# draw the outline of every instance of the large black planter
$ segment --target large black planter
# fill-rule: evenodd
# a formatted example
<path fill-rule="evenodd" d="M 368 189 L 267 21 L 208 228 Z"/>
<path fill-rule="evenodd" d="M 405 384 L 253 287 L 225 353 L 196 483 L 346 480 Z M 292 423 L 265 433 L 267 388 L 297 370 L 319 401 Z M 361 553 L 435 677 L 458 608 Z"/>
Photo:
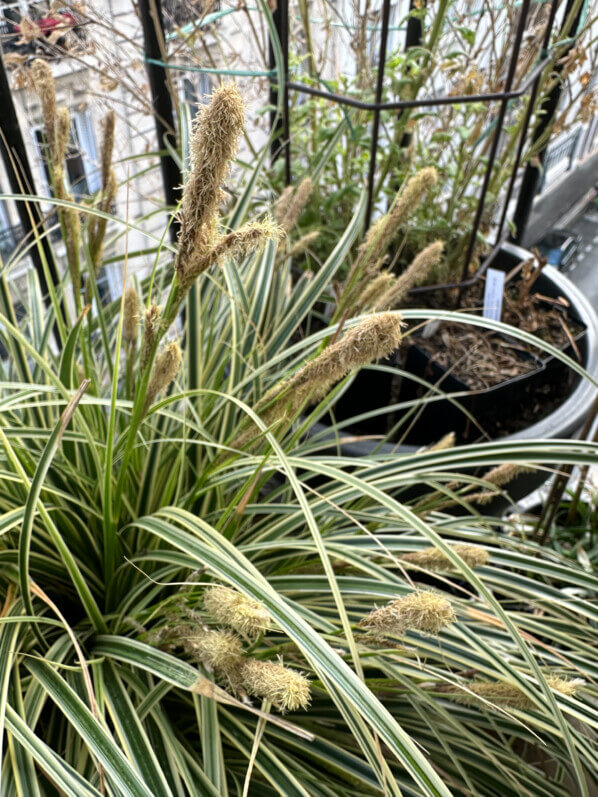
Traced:
<path fill-rule="evenodd" d="M 539 369 L 537 378 L 559 385 L 566 381 L 568 394 L 554 410 L 540 420 L 514 433 L 500 437 L 504 441 L 568 438 L 573 436 L 582 426 L 595 395 L 595 388 L 586 380 L 558 361 L 552 360 Z M 598 315 L 585 297 L 567 277 L 551 266 L 546 266 L 534 286 L 538 293 L 552 298 L 563 297 L 569 302 L 571 313 L 586 329 L 577 342 L 582 366 L 593 376 L 598 375 Z M 343 427 L 342 437 L 351 438 L 351 442 L 342 443 L 340 453 L 344 456 L 358 458 L 371 456 L 375 452 L 395 456 L 400 456 L 414 453 L 422 446 L 436 442 L 444 434 L 455 429 L 455 407 L 445 400 L 433 405 L 434 424 L 419 424 L 429 431 L 429 439 L 422 438 L 409 444 L 380 443 L 375 440 L 358 438 L 375 432 L 370 423 L 370 429 Z M 336 417 L 347 419 L 381 406 L 397 403 L 396 397 L 391 397 L 378 372 L 365 369 L 345 392 Z M 544 470 L 535 470 L 518 477 L 508 485 L 508 491 L 513 501 L 519 500 L 542 484 L 549 474 Z M 510 412 L 517 412 L 516 402 L 525 400 L 519 382 L 516 378 L 506 391 L 501 385 L 494 396 L 486 396 L 486 403 L 511 401 Z M 506 243 L 497 265 L 509 270 L 519 261 L 528 259 L 531 255 L 528 251 Z M 334 436 L 333 431 L 322 422 L 312 427 L 311 434 L 321 439 Z M 492 511 L 496 512 L 507 505 L 506 500 L 492 503 Z M 378 416 L 374 422 L 384 425 L 384 416 Z"/>

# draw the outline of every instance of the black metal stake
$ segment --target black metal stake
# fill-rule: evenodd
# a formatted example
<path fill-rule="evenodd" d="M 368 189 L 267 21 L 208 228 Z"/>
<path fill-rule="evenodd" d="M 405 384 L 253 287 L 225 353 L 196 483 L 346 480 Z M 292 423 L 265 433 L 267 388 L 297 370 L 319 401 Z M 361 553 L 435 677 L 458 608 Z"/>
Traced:
<path fill-rule="evenodd" d="M 513 238 L 513 242 L 519 242 L 523 239 L 531 214 L 535 197 L 538 190 L 548 146 L 547 140 L 538 156 L 537 165 L 529 162 L 526 167 L 522 180 L 514 216 L 514 221 L 516 232 Z M 554 87 L 542 102 L 539 114 L 539 119 L 532 137 L 532 144 L 538 142 L 546 134 L 553 122 L 559 103 L 562 91 L 562 82 L 557 79 Z M 565 30 L 568 17 L 577 0 L 568 0 L 565 11 L 563 25 L 560 38 L 570 37 L 575 39 L 579 26 L 584 3 L 579 3 L 579 8 L 571 24 L 569 30 Z M 557 77 L 561 74 L 563 67 L 562 59 L 567 55 L 575 44 L 572 40 L 555 67 Z"/>
<path fill-rule="evenodd" d="M 500 140 L 509 100 L 505 97 L 501 102 L 499 111 L 496 121 L 496 128 L 488 158 L 482 189 L 476 212 L 472 231 L 463 265 L 461 276 L 461 282 L 466 281 L 470 262 L 474 249 L 485 205 L 485 201 Z M 523 0 L 520 12 L 520 16 L 516 32 L 514 46 L 505 83 L 505 90 L 507 94 L 511 91 L 516 69 L 520 47 L 526 25 L 531 0 Z"/>
<path fill-rule="evenodd" d="M 423 40 L 423 25 L 421 16 L 413 13 L 419 9 L 416 0 L 410 0 L 410 13 L 407 19 L 407 25 L 405 43 L 405 50 L 408 51 L 413 48 L 422 46 Z M 401 142 L 401 148 L 408 148 L 411 142 L 412 134 L 408 132 L 404 132 Z M 420 8 L 425 8 L 425 0 Z"/>
<path fill-rule="evenodd" d="M 333 102 L 368 111 L 383 110 L 398 110 L 404 108 L 419 108 L 461 104 L 468 104 L 481 102 L 486 103 L 495 101 L 516 99 L 525 95 L 533 84 L 539 74 L 552 59 L 546 56 L 531 72 L 516 90 L 492 92 L 478 94 L 456 95 L 451 94 L 431 97 L 402 100 L 387 102 L 368 102 L 344 95 L 337 94 L 292 81 L 288 82 L 288 88 L 294 91 L 326 99 Z"/>
<path fill-rule="evenodd" d="M 168 82 L 166 69 L 161 64 L 164 53 L 164 30 L 161 0 L 139 0 L 139 11 L 143 32 L 147 71 L 149 80 L 158 146 L 161 153 L 160 160 L 164 192 L 167 204 L 174 208 L 179 201 L 182 178 L 178 164 L 168 151 L 167 141 L 172 147 L 176 147 L 176 133 L 173 104 Z M 171 239 L 175 240 L 178 234 L 179 224 L 175 215 L 170 226 Z"/>
<path fill-rule="evenodd" d="M 526 113 L 519 140 L 518 147 L 514 161 L 506 196 L 504 200 L 503 209 L 496 237 L 496 245 L 499 245 L 502 241 L 503 232 L 510 201 L 512 195 L 525 145 L 527 139 L 527 135 L 542 77 L 542 72 L 539 72 L 533 84 L 530 94 Z M 553 0 L 543 39 L 542 50 L 545 55 L 549 45 L 557 9 L 559 4 L 559 0 Z"/>
<path fill-rule="evenodd" d="M 2 110 L 0 117 L 0 150 L 12 192 L 16 194 L 37 194 L 22 133 L 20 128 L 2 55 L 0 50 L 0 106 Z M 51 302 L 46 272 L 54 287 L 59 286 L 60 280 L 51 246 L 44 228 L 43 214 L 38 201 L 16 201 L 17 210 L 25 241 L 34 242 L 38 235 L 38 243 L 28 249 L 38 276 L 45 303 L 50 308 Z M 66 318 L 66 310 L 63 303 L 61 309 L 63 318 Z"/>
<path fill-rule="evenodd" d="M 378 146 L 380 118 L 381 109 L 375 108 L 372 125 L 368 181 L 367 186 L 367 203 L 365 219 L 366 227 L 370 226 L 373 207 L 373 198 L 376 167 L 376 158 Z M 384 0 L 382 10 L 381 36 L 379 54 L 376 89 L 376 103 L 380 105 L 382 98 L 389 24 L 390 10 L 390 0 Z"/>
<path fill-rule="evenodd" d="M 273 19 L 283 56 L 284 83 L 283 87 L 282 116 L 279 116 L 277 111 L 280 87 L 275 76 L 270 79 L 270 127 L 274 134 L 271 141 L 271 161 L 273 165 L 281 155 L 284 155 L 285 163 L 285 184 L 289 185 L 291 181 L 290 123 L 289 116 L 289 87 L 288 78 L 289 56 L 289 33 L 288 0 L 278 0 L 276 7 L 273 12 Z M 273 44 L 270 40 L 269 47 L 269 67 L 273 72 L 276 68 L 276 62 Z"/>

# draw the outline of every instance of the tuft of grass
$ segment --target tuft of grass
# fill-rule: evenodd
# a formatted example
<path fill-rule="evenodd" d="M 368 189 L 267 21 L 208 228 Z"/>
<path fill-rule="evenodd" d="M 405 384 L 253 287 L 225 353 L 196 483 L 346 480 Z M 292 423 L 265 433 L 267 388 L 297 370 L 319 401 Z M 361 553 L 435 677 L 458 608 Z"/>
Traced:
<path fill-rule="evenodd" d="M 34 275 L 22 300 L 26 311 L 18 323 L 8 300 L 10 271 L 0 274 L 0 336 L 11 356 L 0 375 L 0 719 L 3 723 L 2 790 L 24 795 L 228 795 L 247 779 L 250 794 L 548 794 L 587 794 L 593 781 L 597 722 L 594 653 L 598 646 L 597 578 L 574 559 L 538 546 L 513 525 L 474 512 L 456 517 L 443 511 L 443 501 L 485 483 L 463 474 L 481 467 L 494 487 L 506 482 L 489 475 L 504 462 L 590 464 L 598 452 L 594 443 L 558 441 L 441 445 L 414 453 L 349 460 L 318 440 L 315 423 L 350 383 L 353 373 L 395 348 L 401 335 L 399 313 L 352 318 L 311 331 L 306 321 L 327 299 L 340 269 L 350 269 L 363 214 L 363 197 L 348 228 L 312 280 L 294 280 L 289 257 L 277 257 L 277 233 L 255 246 L 232 247 L 194 277 L 193 291 L 181 292 L 181 250 L 156 247 L 156 274 L 137 285 L 138 306 L 125 279 L 122 298 L 104 308 L 99 302 L 69 320 L 66 338 L 56 346 L 49 335 L 65 291 L 74 287 L 68 273 L 48 312 Z M 456 700 L 450 689 L 475 692 L 476 684 L 500 684 L 518 696 L 516 714 L 506 700 Z M 217 236 L 275 226 L 235 212 L 215 219 Z M 103 209 L 104 192 L 80 210 L 84 241 L 98 232 L 90 220 Z M 96 297 L 97 261 L 81 249 L 82 276 Z M 198 248 L 184 266 L 214 254 L 214 239 L 202 243 L 186 225 Z M 293 410 L 278 424 L 266 412 L 284 396 Z M 545 771 L 528 751 L 537 741 L 553 767 Z M 254 173 L 237 207 L 248 207 L 260 174 Z M 186 313 L 178 344 L 171 339 L 183 300 Z M 236 443 L 251 428 L 252 444 L 247 450 Z M 422 573 L 424 555 L 435 574 Z M 400 644 L 383 635 L 401 633 Z"/>

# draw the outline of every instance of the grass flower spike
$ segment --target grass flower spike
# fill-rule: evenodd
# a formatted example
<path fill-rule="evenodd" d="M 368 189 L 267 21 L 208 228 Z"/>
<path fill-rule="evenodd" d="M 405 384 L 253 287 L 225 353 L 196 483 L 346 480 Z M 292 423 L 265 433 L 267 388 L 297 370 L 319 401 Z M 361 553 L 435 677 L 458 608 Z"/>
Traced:
<path fill-rule="evenodd" d="M 508 485 L 511 481 L 521 474 L 528 472 L 533 469 L 529 466 L 516 463 L 504 463 L 483 474 L 482 479 L 498 488 Z M 483 506 L 490 504 L 492 500 L 496 497 L 496 494 L 490 490 L 485 490 L 467 495 L 467 500 L 478 505 Z"/>
<path fill-rule="evenodd" d="M 285 213 L 278 213 L 277 221 L 285 232 L 289 232 L 294 227 L 298 220 L 301 213 L 304 209 L 308 202 L 313 190 L 313 184 L 310 178 L 306 177 L 301 182 L 297 188 L 296 193 L 287 195 L 283 192 L 281 199 L 285 198 L 282 204 Z"/>
<path fill-rule="evenodd" d="M 184 649 L 197 660 L 212 667 L 220 675 L 229 675 L 239 667 L 242 662 L 243 650 L 242 643 L 239 637 L 231 631 L 213 630 L 201 630 L 188 634 L 182 641 Z"/>
<path fill-rule="evenodd" d="M 428 190 L 436 184 L 438 176 L 436 171 L 432 166 L 421 170 L 407 181 L 403 189 L 399 192 L 393 205 L 389 212 L 375 223 L 370 229 L 360 249 L 361 256 L 365 258 L 367 262 L 366 266 L 376 265 L 392 241 L 409 217 L 422 201 Z"/>
<path fill-rule="evenodd" d="M 536 704 L 523 692 L 515 685 L 503 683 L 491 683 L 480 682 L 466 684 L 468 692 L 456 686 L 451 686 L 442 690 L 451 694 L 457 702 L 467 705 L 477 705 L 481 707 L 484 701 L 507 707 L 526 710 L 537 708 Z M 568 680 L 557 676 L 549 676 L 545 680 L 552 691 L 568 697 L 574 696 L 583 684 L 583 679 Z"/>
<path fill-rule="evenodd" d="M 429 453 L 442 451 L 450 449 L 454 447 L 456 443 L 456 434 L 451 431 L 445 435 L 439 440 L 437 442 L 426 448 L 424 450 Z"/>
<path fill-rule="evenodd" d="M 269 613 L 263 605 L 230 588 L 218 585 L 208 587 L 204 594 L 204 607 L 209 616 L 222 625 L 230 627 L 246 637 L 254 638 L 270 628 L 272 620 Z"/>
<path fill-rule="evenodd" d="M 126 290 L 124 301 L 123 338 L 126 344 L 131 345 L 135 345 L 137 340 L 137 332 L 138 328 L 140 307 L 138 294 L 135 288 L 131 287 Z"/>
<path fill-rule="evenodd" d="M 503 486 L 511 482 L 517 476 L 531 470 L 529 466 L 518 464 L 520 463 L 505 463 L 492 469 L 483 475 L 483 480 L 492 484 L 498 487 Z"/>
<path fill-rule="evenodd" d="M 105 213 L 109 213 L 116 197 L 117 189 L 116 177 L 112 165 L 114 145 L 115 121 L 115 114 L 113 110 L 109 110 L 103 121 L 103 135 L 100 154 L 101 174 L 101 193 L 99 205 L 99 209 Z M 103 244 L 107 226 L 107 217 L 94 215 L 89 220 L 89 250 L 96 274 L 100 265 Z"/>
<path fill-rule="evenodd" d="M 289 401 L 294 411 L 308 400 L 314 402 L 324 397 L 335 384 L 354 370 L 386 357 L 398 348 L 401 337 L 402 321 L 400 315 L 395 313 L 380 313 L 369 316 L 347 331 L 340 341 L 332 344 L 314 359 L 308 362 L 292 377 L 280 387 L 279 393 Z"/>
<path fill-rule="evenodd" d="M 446 555 L 439 548 L 430 547 L 422 550 L 405 554 L 401 556 L 401 562 L 413 565 L 423 569 L 439 572 L 449 572 L 456 571 L 456 568 Z M 451 546 L 452 550 L 460 556 L 466 564 L 473 568 L 485 565 L 489 560 L 489 554 L 485 549 L 472 545 L 459 543 Z"/>
<path fill-rule="evenodd" d="M 144 321 L 143 340 L 140 357 L 140 366 L 143 370 L 147 364 L 153 347 L 158 339 L 160 332 L 161 308 L 154 304 L 145 312 Z"/>
<path fill-rule="evenodd" d="M 65 107 L 60 107 L 56 113 L 56 127 L 55 131 L 56 141 L 56 162 L 62 162 L 66 156 L 69 145 L 70 133 L 70 124 L 71 122 L 69 110 Z"/>
<path fill-rule="evenodd" d="M 244 111 L 242 99 L 235 85 L 231 84 L 215 89 L 210 103 L 201 110 L 195 122 L 191 145 L 191 170 L 184 191 L 180 214 L 179 250 L 176 265 L 179 281 L 182 286 L 188 286 L 207 266 L 206 255 L 214 240 L 217 212 L 222 199 L 221 186 L 229 170 L 231 161 L 236 154 L 244 124 Z"/>
<path fill-rule="evenodd" d="M 395 283 L 379 301 L 379 306 L 385 308 L 391 308 L 399 306 L 412 288 L 425 282 L 429 277 L 431 271 L 440 263 L 444 249 L 443 241 L 436 241 L 424 248 L 415 258 L 410 265 L 397 279 Z"/>
<path fill-rule="evenodd" d="M 44 132 L 48 155 L 48 164 L 50 171 L 53 189 L 56 197 L 61 200 L 73 201 L 73 197 L 67 189 L 66 182 L 65 159 L 69 145 L 70 133 L 70 114 L 67 108 L 56 109 L 56 93 L 54 77 L 48 64 L 43 59 L 35 59 L 32 66 L 32 76 L 35 89 L 40 99 L 44 124 Z M 71 208 L 59 207 L 57 211 L 62 228 L 76 311 L 81 311 L 81 280 L 79 258 L 81 231 L 81 223 L 78 211 Z"/>
<path fill-rule="evenodd" d="M 259 697 L 270 702 L 277 709 L 281 711 L 294 711 L 300 709 L 307 709 L 310 702 L 310 689 L 309 680 L 302 674 L 279 663 L 254 659 L 247 659 L 242 665 L 239 671 L 240 680 L 249 695 Z"/>
<path fill-rule="evenodd" d="M 161 353 L 155 359 L 146 394 L 144 410 L 146 412 L 154 401 L 158 394 L 167 388 L 174 380 L 178 372 L 182 358 L 181 350 L 179 344 L 175 342 L 165 347 Z"/>
<path fill-rule="evenodd" d="M 373 277 L 354 306 L 354 313 L 359 314 L 370 309 L 375 310 L 381 307 L 385 306 L 384 297 L 391 288 L 395 282 L 395 278 L 391 272 L 385 271 Z"/>
<path fill-rule="evenodd" d="M 267 218 L 264 222 L 250 222 L 239 229 L 221 237 L 215 245 L 207 252 L 205 268 L 203 264 L 199 263 L 201 271 L 211 265 L 216 265 L 225 257 L 243 257 L 262 248 L 270 240 L 277 240 L 284 234 L 282 229 Z"/>
<path fill-rule="evenodd" d="M 412 593 L 393 601 L 381 608 L 374 610 L 360 621 L 359 626 L 371 632 L 376 636 L 393 635 L 403 636 L 409 630 L 416 631 L 425 635 L 436 635 L 444 628 L 452 624 L 455 619 L 455 613 L 449 601 L 439 594 L 429 591 L 423 591 Z"/>
<path fill-rule="evenodd" d="M 390 355 L 400 344 L 402 323 L 400 315 L 396 313 L 380 313 L 369 316 L 347 331 L 341 340 L 329 346 L 312 360 L 307 362 L 296 374 L 273 388 L 264 398 L 256 408 L 265 424 L 269 426 L 281 419 L 292 419 L 303 406 L 320 400 L 327 395 L 333 386 L 352 371 Z M 236 438 L 231 446 L 239 449 L 255 438 L 258 432 L 252 427 Z"/>
<path fill-rule="evenodd" d="M 274 208 L 274 218 L 279 225 L 282 225 L 282 222 L 289 210 L 294 191 L 294 187 L 291 184 L 283 189 L 275 203 Z"/>
<path fill-rule="evenodd" d="M 300 237 L 289 249 L 287 256 L 290 258 L 297 257 L 302 254 L 312 246 L 318 239 L 320 235 L 319 231 L 315 230 Z"/>
<path fill-rule="evenodd" d="M 357 256 L 346 278 L 338 306 L 347 314 L 356 315 L 356 308 L 365 307 L 362 300 L 364 292 L 368 290 L 372 281 L 380 273 L 386 251 L 413 212 L 423 200 L 427 192 L 438 180 L 437 172 L 432 166 L 421 170 L 411 178 L 407 182 L 398 193 L 390 210 L 370 227 L 358 251 Z M 378 298 L 373 308 L 390 308 L 393 300 L 389 294 Z M 422 272 L 429 259 L 428 254 L 424 262 L 420 261 L 417 266 L 418 273 Z M 402 284 L 402 290 L 406 282 L 406 277 Z M 414 276 L 415 266 L 410 277 Z"/>
<path fill-rule="evenodd" d="M 51 69 L 47 62 L 41 59 L 34 59 L 31 70 L 34 85 L 41 102 L 45 136 L 52 160 L 56 163 L 59 159 L 57 150 L 56 127 L 57 118 L 55 84 Z"/>
<path fill-rule="evenodd" d="M 114 110 L 110 109 L 105 115 L 103 125 L 103 135 L 101 149 L 101 181 L 104 189 L 108 186 L 112 169 L 112 164 L 114 145 L 115 123 L 115 115 Z"/>

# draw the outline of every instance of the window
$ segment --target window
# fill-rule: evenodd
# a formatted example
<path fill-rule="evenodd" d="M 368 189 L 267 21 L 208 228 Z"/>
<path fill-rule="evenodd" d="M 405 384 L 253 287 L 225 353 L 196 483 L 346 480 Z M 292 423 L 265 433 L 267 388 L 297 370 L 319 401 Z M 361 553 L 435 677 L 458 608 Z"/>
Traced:
<path fill-rule="evenodd" d="M 120 296 L 122 292 L 122 271 L 118 264 L 107 264 L 100 268 L 98 272 L 96 282 L 101 303 L 105 306 Z"/>
<path fill-rule="evenodd" d="M 203 73 L 193 73 L 193 76 L 183 76 L 180 83 L 179 92 L 180 100 L 188 106 L 192 120 L 201 106 L 206 104 L 212 91 L 212 85 L 209 76 Z"/>
<path fill-rule="evenodd" d="M 0 202 L 0 256 L 2 263 L 6 262 L 12 254 L 16 247 L 22 237 L 22 232 L 19 225 L 11 225 L 10 219 L 8 215 L 5 203 L 6 199 Z"/>
<path fill-rule="evenodd" d="M 66 158 L 66 168 L 68 181 L 75 199 L 79 199 L 96 192 L 101 186 L 100 170 L 97 161 L 96 145 L 89 111 L 75 113 L 71 123 L 71 129 L 70 140 Z M 33 133 L 36 147 L 41 164 L 47 194 L 52 195 L 50 170 L 48 164 L 47 149 L 44 132 L 41 127 L 35 127 Z"/>

